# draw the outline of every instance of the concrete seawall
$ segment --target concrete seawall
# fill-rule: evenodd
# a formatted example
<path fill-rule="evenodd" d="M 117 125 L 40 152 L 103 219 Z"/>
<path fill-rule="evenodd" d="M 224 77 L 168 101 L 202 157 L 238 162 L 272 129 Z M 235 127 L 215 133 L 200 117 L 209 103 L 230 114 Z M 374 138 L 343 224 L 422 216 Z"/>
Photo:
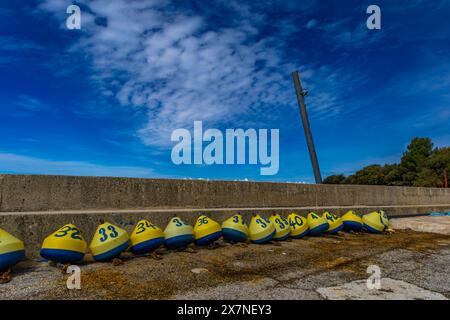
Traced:
<path fill-rule="evenodd" d="M 146 218 L 164 228 L 169 217 L 176 214 L 193 224 L 198 213 L 205 213 L 220 222 L 239 210 L 247 219 L 256 212 L 268 215 L 273 212 L 286 214 L 292 212 L 304 214 L 312 210 L 320 212 L 331 210 L 339 215 L 353 208 L 361 214 L 378 209 L 385 209 L 390 216 L 399 216 L 420 214 L 432 211 L 450 211 L 450 189 L 338 185 L 312 185 L 283 183 L 188 180 L 143 179 L 97 177 L 23 175 L 0 175 L 0 227 L 16 235 L 26 242 L 28 256 L 33 257 L 37 256 L 39 247 L 44 237 L 65 223 L 73 223 L 80 228 L 87 241 L 89 241 L 99 222 L 105 220 L 115 223 L 131 231 L 135 223 L 142 218 Z"/>

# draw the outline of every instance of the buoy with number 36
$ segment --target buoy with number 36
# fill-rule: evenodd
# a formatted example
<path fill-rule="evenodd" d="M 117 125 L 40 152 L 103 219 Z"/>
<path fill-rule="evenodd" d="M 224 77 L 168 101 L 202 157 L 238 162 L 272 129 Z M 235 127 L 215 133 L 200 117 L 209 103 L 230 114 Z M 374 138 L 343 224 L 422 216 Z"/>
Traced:
<path fill-rule="evenodd" d="M 228 241 L 239 242 L 243 242 L 247 241 L 249 232 L 248 226 L 246 224 L 241 214 L 236 214 L 231 217 L 222 223 L 222 230 L 223 238 Z"/>
<path fill-rule="evenodd" d="M 0 228 L 0 272 L 11 267 L 19 262 L 24 259 L 25 255 L 25 250 L 23 241 L 15 237 L 4 230 Z"/>
<path fill-rule="evenodd" d="M 151 222 L 147 220 L 143 219 L 143 220 L 138 221 L 130 237 L 130 251 L 136 254 L 142 254 L 150 252 L 156 249 L 161 246 L 164 242 L 164 235 L 162 230 Z"/>
<path fill-rule="evenodd" d="M 93 256 L 94 260 L 99 261 L 107 261 L 119 256 L 121 252 L 127 249 L 129 245 L 129 237 L 126 231 L 119 227 L 107 222 L 99 225 L 90 244 L 90 249 Z"/>
<path fill-rule="evenodd" d="M 87 244 L 78 228 L 72 224 L 66 224 L 44 239 L 41 247 L 40 254 L 45 259 L 56 262 L 65 263 L 75 263 L 83 260 L 87 248 Z"/>
<path fill-rule="evenodd" d="M 253 243 L 260 244 L 266 243 L 271 241 L 276 233 L 275 227 L 271 221 L 265 218 L 263 218 L 259 215 L 254 215 L 251 220 L 249 228 L 249 235 L 250 239 Z"/>
<path fill-rule="evenodd" d="M 165 246 L 170 249 L 182 248 L 186 246 L 194 241 L 194 237 L 193 228 L 178 217 L 176 216 L 170 220 L 164 231 L 165 242 Z"/>
<path fill-rule="evenodd" d="M 193 230 L 194 231 L 195 243 L 200 246 L 207 245 L 219 239 L 222 235 L 222 230 L 220 224 L 205 215 L 201 215 L 197 220 Z"/>

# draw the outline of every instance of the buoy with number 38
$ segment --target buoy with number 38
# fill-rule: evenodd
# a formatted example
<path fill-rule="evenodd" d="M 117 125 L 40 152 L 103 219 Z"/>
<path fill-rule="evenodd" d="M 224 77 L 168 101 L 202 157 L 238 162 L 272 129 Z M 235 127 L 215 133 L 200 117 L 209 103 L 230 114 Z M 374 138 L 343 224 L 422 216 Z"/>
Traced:
<path fill-rule="evenodd" d="M 342 230 L 344 226 L 342 221 L 340 218 L 329 212 L 324 212 L 322 216 L 324 218 L 328 221 L 329 226 L 326 233 L 335 234 Z"/>
<path fill-rule="evenodd" d="M 275 227 L 271 221 L 265 218 L 263 218 L 259 215 L 254 215 L 251 220 L 249 228 L 249 235 L 250 239 L 253 243 L 260 244 L 270 242 L 276 233 Z"/>
<path fill-rule="evenodd" d="M 147 220 L 143 219 L 143 220 L 138 221 L 130 237 L 130 251 L 136 254 L 142 254 L 150 252 L 156 249 L 161 246 L 164 242 L 164 235 L 162 230 L 151 222 Z"/>
<path fill-rule="evenodd" d="M 310 235 L 314 236 L 319 235 L 326 231 L 329 227 L 329 225 L 326 219 L 320 216 L 313 212 L 310 212 L 307 217 L 308 224 L 310 229 Z"/>
<path fill-rule="evenodd" d="M 281 241 L 285 240 L 289 238 L 290 232 L 290 227 L 288 221 L 284 218 L 279 215 L 274 213 L 269 219 L 271 221 L 275 228 L 276 232 L 273 238 L 274 240 Z"/>
<path fill-rule="evenodd" d="M 23 241 L 15 237 L 4 230 L 0 228 L 0 271 L 2 271 L 13 266 L 14 265 L 24 259 L 25 255 L 25 250 Z"/>
<path fill-rule="evenodd" d="M 129 237 L 126 231 L 119 227 L 107 222 L 99 225 L 90 244 L 90 249 L 93 256 L 94 260 L 99 261 L 107 261 L 119 256 L 121 252 L 127 249 L 129 245 Z"/>
<path fill-rule="evenodd" d="M 294 213 L 291 213 L 288 217 L 289 224 L 291 229 L 290 236 L 297 239 L 303 237 L 309 233 L 309 226 L 306 218 Z"/>
<path fill-rule="evenodd" d="M 44 239 L 41 247 L 40 254 L 45 259 L 56 262 L 65 263 L 74 263 L 83 260 L 87 248 L 87 244 L 78 228 L 72 224 L 66 224 Z"/>
<path fill-rule="evenodd" d="M 247 241 L 249 230 L 241 214 L 236 214 L 231 217 L 222 223 L 222 230 L 223 238 L 228 241 L 239 242 L 243 242 Z"/>
<path fill-rule="evenodd" d="M 350 231 L 361 231 L 363 228 L 363 223 L 362 219 L 351 210 L 350 210 L 341 217 L 342 221 L 343 221 L 344 229 Z"/>
<path fill-rule="evenodd" d="M 182 248 L 186 246 L 194 241 L 194 237 L 193 228 L 178 217 L 176 216 L 170 220 L 164 231 L 165 242 L 165 246 L 170 249 Z"/>
<path fill-rule="evenodd" d="M 222 230 L 220 224 L 205 215 L 201 215 L 197 220 L 193 230 L 194 231 L 195 243 L 200 246 L 207 245 L 219 239 L 222 235 Z"/>

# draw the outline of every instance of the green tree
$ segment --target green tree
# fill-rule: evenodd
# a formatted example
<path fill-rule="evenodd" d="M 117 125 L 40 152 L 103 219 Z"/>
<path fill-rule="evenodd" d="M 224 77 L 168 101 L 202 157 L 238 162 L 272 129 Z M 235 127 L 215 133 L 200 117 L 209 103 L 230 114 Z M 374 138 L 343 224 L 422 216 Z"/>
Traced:
<path fill-rule="evenodd" d="M 415 181 L 418 177 L 420 172 L 426 167 L 428 159 L 433 152 L 433 144 L 430 138 L 414 138 L 408 146 L 401 159 L 399 166 L 400 172 L 402 176 L 403 185 L 409 186 L 413 186 Z"/>
<path fill-rule="evenodd" d="M 325 184 L 339 184 L 343 183 L 346 178 L 343 174 L 339 174 L 337 175 L 332 175 L 325 178 L 323 182 Z"/>

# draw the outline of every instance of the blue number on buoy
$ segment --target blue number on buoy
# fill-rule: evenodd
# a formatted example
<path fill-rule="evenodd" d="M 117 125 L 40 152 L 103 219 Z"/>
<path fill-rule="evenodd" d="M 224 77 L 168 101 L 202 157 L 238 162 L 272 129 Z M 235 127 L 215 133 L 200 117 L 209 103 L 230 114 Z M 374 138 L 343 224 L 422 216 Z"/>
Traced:
<path fill-rule="evenodd" d="M 267 225 L 263 220 L 259 219 L 257 219 L 256 222 L 261 225 L 262 228 L 266 228 L 267 226 Z"/>
<path fill-rule="evenodd" d="M 208 224 L 208 222 L 207 217 L 203 217 L 203 218 L 199 220 L 199 226 L 206 224 Z"/>
<path fill-rule="evenodd" d="M 275 218 L 275 222 L 279 224 L 280 228 L 280 229 L 284 229 L 285 227 L 284 223 L 279 219 L 277 218 L 276 220 Z"/>
<path fill-rule="evenodd" d="M 73 228 L 69 226 L 66 226 L 62 228 L 53 236 L 58 237 L 65 237 L 70 231 L 74 231 L 71 233 L 71 237 L 74 239 L 78 240 L 82 240 L 80 231 L 76 228 Z"/>
<path fill-rule="evenodd" d="M 143 232 L 148 228 L 152 228 L 155 229 L 155 226 L 151 224 L 147 221 L 143 222 L 142 222 L 138 224 L 137 228 L 138 232 L 137 230 L 136 234 L 139 234 Z"/>

